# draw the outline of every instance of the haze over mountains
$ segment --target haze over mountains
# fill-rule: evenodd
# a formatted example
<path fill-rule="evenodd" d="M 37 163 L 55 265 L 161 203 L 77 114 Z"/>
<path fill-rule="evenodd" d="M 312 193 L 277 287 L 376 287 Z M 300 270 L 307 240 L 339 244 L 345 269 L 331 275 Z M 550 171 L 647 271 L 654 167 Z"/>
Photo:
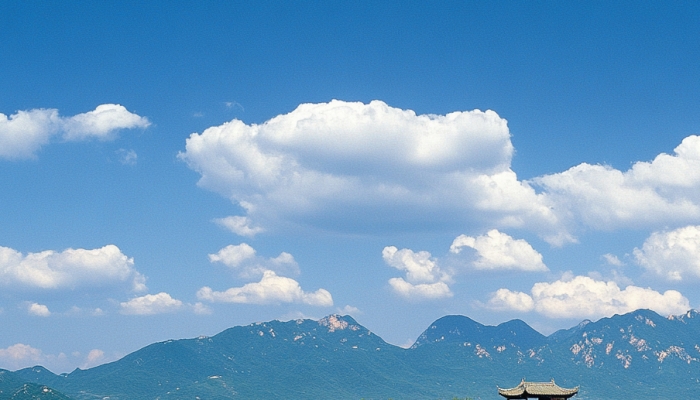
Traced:
<path fill-rule="evenodd" d="M 353 399 L 451 399 L 455 396 L 488 399 L 498 399 L 496 387 L 514 387 L 524 378 L 531 381 L 548 381 L 553 378 L 562 387 L 580 386 L 579 399 L 605 398 L 610 399 L 677 397 L 693 398 L 700 388 L 700 320 L 698 311 L 692 310 L 680 316 L 663 317 L 647 309 L 595 321 L 585 321 L 574 327 L 544 337 L 521 320 L 514 320 L 495 326 L 485 326 L 464 316 L 445 316 L 432 323 L 408 350 L 389 344 L 348 316 L 331 315 L 320 320 L 273 321 L 230 328 L 214 336 L 153 343 L 117 361 L 86 370 L 78 369 L 69 374 L 56 375 L 40 366 L 14 371 L 0 371 L 0 399 L 217 399 L 314 398 Z"/>

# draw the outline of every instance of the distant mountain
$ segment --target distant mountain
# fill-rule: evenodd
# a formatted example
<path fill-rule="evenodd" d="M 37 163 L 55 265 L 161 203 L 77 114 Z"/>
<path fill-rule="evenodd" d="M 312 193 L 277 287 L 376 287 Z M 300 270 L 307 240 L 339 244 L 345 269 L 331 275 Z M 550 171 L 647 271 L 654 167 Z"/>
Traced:
<path fill-rule="evenodd" d="M 524 378 L 533 381 L 548 381 L 553 378 L 563 387 L 580 386 L 579 399 L 607 398 L 612 399 L 677 397 L 696 398 L 700 390 L 700 316 L 694 309 L 683 315 L 664 318 L 651 311 L 641 310 L 592 322 L 585 321 L 577 326 L 545 337 L 518 319 L 495 326 L 486 326 L 463 316 L 445 316 L 430 325 L 409 350 L 390 345 L 348 316 L 331 315 L 320 320 L 274 321 L 231 328 L 211 337 L 167 341 L 150 345 L 114 362 L 86 370 L 78 369 L 69 374 L 56 375 L 41 367 L 0 372 L 0 398 L 45 398 L 41 397 L 5 397 L 5 386 L 16 388 L 26 384 L 29 392 L 38 388 L 49 390 L 59 397 L 63 392 L 75 400 L 100 399 L 259 399 L 278 398 L 301 399 L 317 398 L 350 399 L 451 399 L 455 396 L 489 399 L 498 399 L 496 387 L 514 387 Z"/>
<path fill-rule="evenodd" d="M 5 400 L 31 400 L 35 399 L 48 400 L 71 400 L 67 396 L 51 388 L 44 385 L 29 382 L 19 374 L 4 370 L 0 370 L 0 399 Z"/>
<path fill-rule="evenodd" d="M 427 330 L 422 333 L 412 347 L 414 349 L 425 345 L 443 342 L 448 343 L 472 343 L 489 348 L 497 348 L 501 346 L 510 346 L 517 342 L 519 347 L 532 348 L 543 346 L 546 342 L 546 337 L 533 329 L 523 321 L 515 319 L 496 326 L 485 326 L 465 316 L 453 315 L 443 317 L 434 322 Z"/>

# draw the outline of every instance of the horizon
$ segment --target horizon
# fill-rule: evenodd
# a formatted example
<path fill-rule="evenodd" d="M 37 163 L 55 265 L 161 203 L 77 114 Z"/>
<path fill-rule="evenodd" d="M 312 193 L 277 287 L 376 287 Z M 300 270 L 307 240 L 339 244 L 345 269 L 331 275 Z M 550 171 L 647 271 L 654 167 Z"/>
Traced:
<path fill-rule="evenodd" d="M 441 315 L 466 315 L 488 326 L 517 318 L 545 335 L 578 323 L 649 307 L 659 314 L 680 314 L 700 307 L 700 85 L 697 75 L 700 4 L 691 2 L 537 3 L 450 1 L 436 5 L 359 2 L 246 3 L 240 2 L 116 3 L 67 4 L 11 1 L 0 4 L 0 75 L 0 334 L 0 368 L 14 370 L 37 364 L 62 372 L 105 364 L 154 342 L 213 334 L 254 321 L 312 318 L 337 312 L 358 318 L 389 343 L 404 347 Z"/>

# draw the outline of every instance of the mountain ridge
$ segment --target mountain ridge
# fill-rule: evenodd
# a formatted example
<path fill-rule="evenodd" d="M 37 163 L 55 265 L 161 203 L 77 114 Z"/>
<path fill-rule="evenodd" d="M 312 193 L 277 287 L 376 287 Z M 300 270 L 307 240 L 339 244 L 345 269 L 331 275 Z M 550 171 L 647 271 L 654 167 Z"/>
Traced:
<path fill-rule="evenodd" d="M 349 316 L 333 314 L 318 320 L 269 321 L 229 328 L 211 337 L 171 340 L 151 344 L 116 361 L 85 370 L 78 369 L 68 374 L 56 375 L 40 366 L 4 373 L 28 384 L 43 385 L 78 400 L 108 397 L 112 399 L 212 399 L 285 397 L 290 398 L 390 398 L 397 399 L 470 397 L 477 398 L 497 398 L 496 387 L 514 386 L 522 379 L 548 381 L 553 378 L 563 386 L 581 386 L 578 398 L 626 398 L 631 395 L 646 396 L 667 389 L 681 395 L 693 395 L 700 387 L 700 315 L 695 309 L 678 316 L 663 317 L 649 310 L 638 310 L 630 313 L 583 322 L 574 327 L 545 336 L 517 318 L 495 326 L 483 325 L 465 316 L 449 315 L 434 321 L 408 350 L 391 345 Z"/>

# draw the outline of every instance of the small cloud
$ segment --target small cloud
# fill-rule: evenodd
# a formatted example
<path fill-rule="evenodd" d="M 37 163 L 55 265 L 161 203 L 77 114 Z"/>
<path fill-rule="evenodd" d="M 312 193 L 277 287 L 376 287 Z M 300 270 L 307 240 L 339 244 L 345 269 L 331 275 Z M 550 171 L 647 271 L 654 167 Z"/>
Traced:
<path fill-rule="evenodd" d="M 513 291 L 503 288 L 496 291 L 488 301 L 488 308 L 496 310 L 515 310 L 521 312 L 530 312 L 534 307 L 534 302 L 531 296 L 525 293 Z"/>
<path fill-rule="evenodd" d="M 358 315 L 362 314 L 361 310 L 356 307 L 349 305 L 347 305 L 342 308 L 337 308 L 337 312 L 340 314 L 347 314 L 355 316 Z"/>
<path fill-rule="evenodd" d="M 198 315 L 208 315 L 212 314 L 212 312 L 211 308 L 200 302 L 198 302 L 194 304 L 193 303 L 192 308 L 193 312 Z"/>
<path fill-rule="evenodd" d="M 78 141 L 92 138 L 96 138 L 100 140 L 109 140 L 114 138 L 115 132 L 122 129 L 143 128 L 150 126 L 150 122 L 147 118 L 139 116 L 130 112 L 123 106 L 116 104 L 104 104 L 99 106 L 95 110 L 64 119 L 63 125 L 64 135 L 64 139 L 70 141 Z"/>
<path fill-rule="evenodd" d="M 209 254 L 209 259 L 211 263 L 220 262 L 229 267 L 234 268 L 238 268 L 244 261 L 255 257 L 256 250 L 246 243 L 242 243 L 238 245 L 229 245 L 221 249 L 215 254 Z"/>
<path fill-rule="evenodd" d="M 431 299 L 435 299 L 449 297 L 453 295 L 447 283 L 451 281 L 451 274 L 441 270 L 438 265 L 437 260 L 433 259 L 430 253 L 426 251 L 415 252 L 409 249 L 403 249 L 399 250 L 393 246 L 386 246 L 382 252 L 382 256 L 385 262 L 390 266 L 406 272 L 406 279 L 399 277 L 390 279 L 389 284 L 396 293 L 410 300 Z"/>
<path fill-rule="evenodd" d="M 619 267 L 625 265 L 617 256 L 609 253 L 602 255 L 603 259 L 610 265 Z"/>
<path fill-rule="evenodd" d="M 248 278 L 260 276 L 266 271 L 274 271 L 279 274 L 299 274 L 299 267 L 293 256 L 289 253 L 283 252 L 274 258 L 268 258 L 256 256 L 256 252 L 254 248 L 244 242 L 238 245 L 229 245 L 221 249 L 215 254 L 209 254 L 209 259 L 211 263 L 219 262 L 236 271 L 241 277 Z"/>
<path fill-rule="evenodd" d="M 104 311 L 100 308 L 90 309 L 92 308 L 81 308 L 74 305 L 66 313 L 66 315 L 73 316 L 87 315 L 92 316 L 100 316 L 104 315 Z"/>
<path fill-rule="evenodd" d="M 105 361 L 105 354 L 103 350 L 97 349 L 92 349 L 88 354 L 85 359 L 84 363 L 82 364 L 81 368 L 84 369 L 90 368 L 99 365 Z"/>
<path fill-rule="evenodd" d="M 122 148 L 116 151 L 116 153 L 119 158 L 119 162 L 124 165 L 132 166 L 137 164 L 138 154 L 133 150 L 127 150 Z"/>
<path fill-rule="evenodd" d="M 183 305 L 182 301 L 173 298 L 167 293 L 161 292 L 154 295 L 148 295 L 137 297 L 125 302 L 120 303 L 121 313 L 127 315 L 150 315 L 174 312 L 180 309 Z"/>
<path fill-rule="evenodd" d="M 251 221 L 248 217 L 240 216 L 229 216 L 224 218 L 215 219 L 214 222 L 223 227 L 236 234 L 240 236 L 250 237 L 254 237 L 258 233 L 264 232 L 264 229 L 260 227 L 251 227 Z"/>
<path fill-rule="evenodd" d="M 27 310 L 30 315 L 32 315 L 42 317 L 47 317 L 51 315 L 51 313 L 46 305 L 44 305 L 36 303 L 31 303 L 27 305 Z"/>
<path fill-rule="evenodd" d="M 320 317 L 311 316 L 300 311 L 292 311 L 287 313 L 286 313 L 279 318 L 280 321 L 303 320 L 312 320 L 316 321 L 320 319 Z"/>
<path fill-rule="evenodd" d="M 193 115 L 193 117 L 198 118 L 200 118 L 204 116 L 204 113 L 202 112 L 195 112 Z"/>
<path fill-rule="evenodd" d="M 316 306 L 322 306 L 327 307 L 333 305 L 332 295 L 326 290 L 321 288 L 314 292 L 306 292 L 302 290 L 298 282 L 293 279 L 276 275 L 274 271 L 268 270 L 263 273 L 262 279 L 258 282 L 249 283 L 241 287 L 237 287 L 231 288 L 223 292 L 214 291 L 209 287 L 203 287 L 197 293 L 197 299 L 213 302 L 232 303 L 265 304 L 286 303 L 301 303 Z"/>
<path fill-rule="evenodd" d="M 68 359 L 65 353 L 51 354 L 45 354 L 41 350 L 26 344 L 18 343 L 5 348 L 0 348 L 0 363 L 5 369 L 14 370 L 40 365 L 46 366 L 50 369 L 55 370 L 55 368 L 67 368 L 66 363 Z"/>
<path fill-rule="evenodd" d="M 453 295 L 448 285 L 444 282 L 427 283 L 417 284 L 410 283 L 399 277 L 400 278 L 392 278 L 388 281 L 390 285 L 396 293 L 410 300 L 429 299 L 436 299 L 448 297 L 452 297 Z"/>
<path fill-rule="evenodd" d="M 228 102 L 224 102 L 225 107 L 229 109 L 238 108 L 242 111 L 245 111 L 243 106 L 239 103 L 235 101 L 232 101 Z"/>
<path fill-rule="evenodd" d="M 522 239 L 515 239 L 510 236 L 495 229 L 492 229 L 485 235 L 474 237 L 461 235 L 455 239 L 450 247 L 450 252 L 454 254 L 459 254 L 465 246 L 476 250 L 478 258 L 473 262 L 473 266 L 477 269 L 484 270 L 515 270 L 539 272 L 545 272 L 549 270 L 542 260 L 542 255 L 538 252 L 526 241 Z"/>
<path fill-rule="evenodd" d="M 4 349 L 0 349 L 0 360 L 6 361 L 3 364 L 7 365 L 8 360 L 11 366 L 23 364 L 40 362 L 42 359 L 42 350 L 34 348 L 32 346 L 20 343 L 18 343 Z"/>

